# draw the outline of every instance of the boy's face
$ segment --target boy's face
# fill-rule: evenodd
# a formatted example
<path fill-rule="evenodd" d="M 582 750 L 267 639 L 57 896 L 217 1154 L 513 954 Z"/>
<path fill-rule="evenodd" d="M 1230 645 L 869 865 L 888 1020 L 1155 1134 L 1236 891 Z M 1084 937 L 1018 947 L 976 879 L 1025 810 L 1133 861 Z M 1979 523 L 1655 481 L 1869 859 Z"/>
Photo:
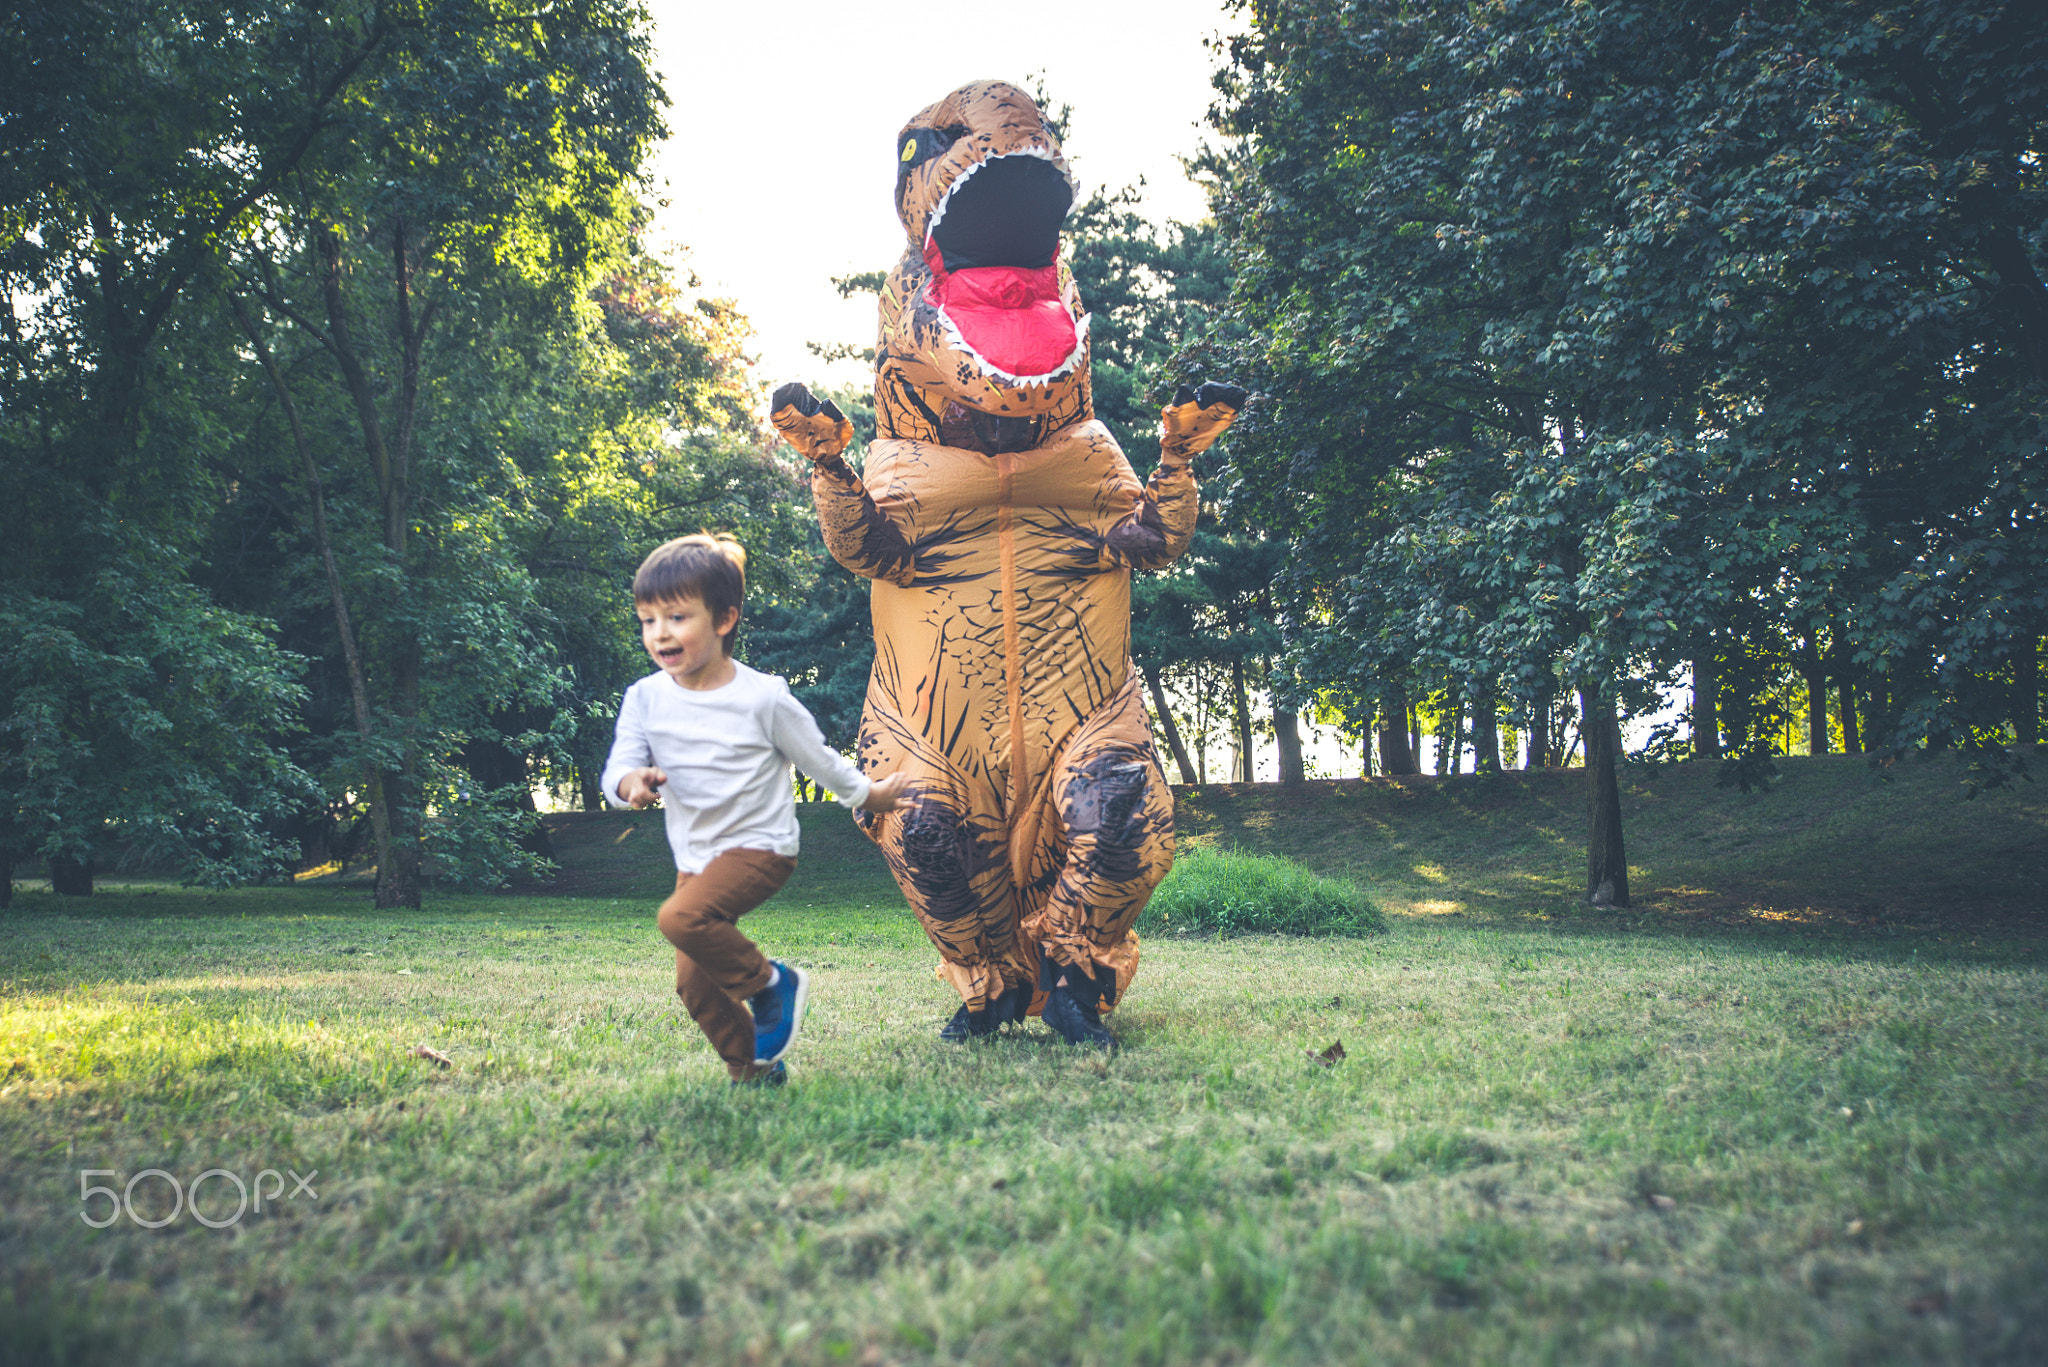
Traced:
<path fill-rule="evenodd" d="M 635 604 L 641 627 L 643 644 L 656 665 L 682 687 L 699 689 L 723 682 L 725 655 L 722 641 L 737 627 L 738 608 L 727 608 L 722 621 L 714 621 L 704 601 L 693 596 Z"/>

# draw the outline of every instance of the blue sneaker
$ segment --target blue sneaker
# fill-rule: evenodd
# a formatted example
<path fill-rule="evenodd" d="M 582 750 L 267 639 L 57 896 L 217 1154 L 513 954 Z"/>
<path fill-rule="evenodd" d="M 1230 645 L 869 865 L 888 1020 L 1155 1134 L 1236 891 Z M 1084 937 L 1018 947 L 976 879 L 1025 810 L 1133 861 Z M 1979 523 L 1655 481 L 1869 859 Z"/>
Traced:
<path fill-rule="evenodd" d="M 776 1063 L 786 1055 L 795 1040 L 807 1000 L 808 975 L 801 970 L 780 961 L 772 961 L 780 975 L 775 984 L 752 997 L 749 1002 L 756 1022 L 755 1064 L 762 1065 Z"/>

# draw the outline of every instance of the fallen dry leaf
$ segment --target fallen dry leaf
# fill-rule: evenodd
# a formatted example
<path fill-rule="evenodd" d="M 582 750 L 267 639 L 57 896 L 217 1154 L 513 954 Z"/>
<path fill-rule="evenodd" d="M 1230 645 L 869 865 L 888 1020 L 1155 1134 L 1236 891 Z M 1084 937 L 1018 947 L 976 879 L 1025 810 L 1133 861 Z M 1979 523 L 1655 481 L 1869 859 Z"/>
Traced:
<path fill-rule="evenodd" d="M 1675 1199 L 1660 1193 L 1653 1193 L 1648 1196 L 1648 1201 L 1653 1208 L 1662 1211 L 1669 1211 L 1675 1209 L 1677 1203 Z"/>
<path fill-rule="evenodd" d="M 1909 1313 L 1917 1316 L 1932 1313 L 1941 1313 L 1947 1309 L 1947 1297 L 1945 1292 L 1938 1291 L 1916 1297 L 1906 1303 L 1906 1308 Z"/>
<path fill-rule="evenodd" d="M 411 1052 L 413 1056 L 429 1060 L 442 1068 L 452 1068 L 452 1059 L 444 1053 L 423 1044 L 418 1044 Z"/>
<path fill-rule="evenodd" d="M 1310 1050 L 1305 1051 L 1307 1059 L 1313 1064 L 1329 1069 L 1347 1056 L 1341 1040 L 1334 1043 L 1320 1053 Z"/>

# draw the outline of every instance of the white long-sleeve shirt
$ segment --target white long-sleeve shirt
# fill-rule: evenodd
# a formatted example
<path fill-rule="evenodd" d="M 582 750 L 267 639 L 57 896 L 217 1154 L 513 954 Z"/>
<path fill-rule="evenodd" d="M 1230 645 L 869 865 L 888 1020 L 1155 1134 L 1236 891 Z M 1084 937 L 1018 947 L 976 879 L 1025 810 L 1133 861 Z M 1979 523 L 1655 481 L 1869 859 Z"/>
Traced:
<path fill-rule="evenodd" d="M 631 684 L 622 699 L 612 749 L 601 778 L 606 800 L 614 808 L 627 806 L 617 797 L 620 780 L 632 769 L 652 765 L 663 769 L 668 780 L 660 789 L 667 834 L 678 870 L 697 874 L 721 852 L 743 848 L 765 849 L 793 858 L 800 850 L 790 766 L 792 762 L 851 809 L 867 798 L 871 784 L 848 759 L 828 747 L 811 715 L 792 697 L 784 680 L 734 661 L 735 679 L 715 690 L 689 690 L 659 671 Z"/>

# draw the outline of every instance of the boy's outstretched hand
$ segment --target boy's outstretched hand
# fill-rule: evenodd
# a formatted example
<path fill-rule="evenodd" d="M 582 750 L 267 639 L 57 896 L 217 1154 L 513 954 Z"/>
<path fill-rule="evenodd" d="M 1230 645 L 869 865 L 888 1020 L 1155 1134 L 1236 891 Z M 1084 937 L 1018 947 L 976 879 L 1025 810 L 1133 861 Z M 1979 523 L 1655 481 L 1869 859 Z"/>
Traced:
<path fill-rule="evenodd" d="M 646 766 L 630 771 L 620 779 L 617 789 L 618 798 L 633 808 L 644 808 L 652 804 L 658 796 L 658 788 L 668 780 L 665 772 L 658 767 Z"/>
<path fill-rule="evenodd" d="M 900 772 L 872 782 L 868 797 L 859 805 L 861 810 L 874 813 L 884 813 L 904 806 L 906 802 L 905 795 L 909 785 L 909 775 Z"/>

